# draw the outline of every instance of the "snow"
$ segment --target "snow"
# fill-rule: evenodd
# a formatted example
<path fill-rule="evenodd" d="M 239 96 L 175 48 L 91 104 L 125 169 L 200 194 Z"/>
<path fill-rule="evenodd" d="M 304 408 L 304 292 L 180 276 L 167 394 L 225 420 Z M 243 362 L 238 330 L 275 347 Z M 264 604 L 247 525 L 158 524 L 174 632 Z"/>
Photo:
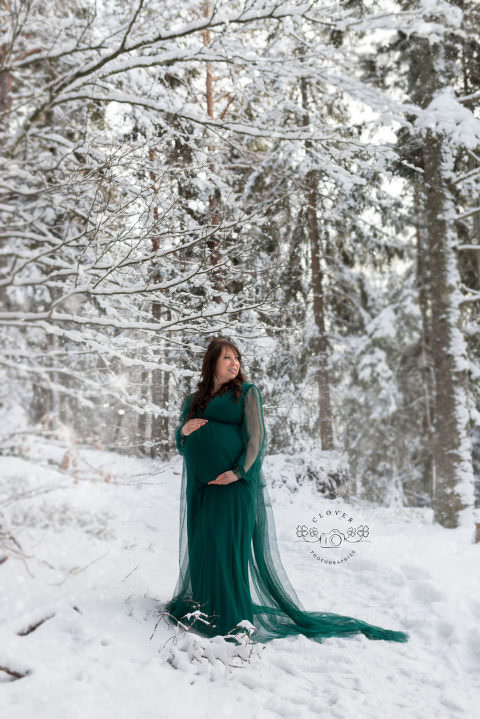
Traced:
<path fill-rule="evenodd" d="M 453 87 L 447 86 L 438 91 L 426 109 L 420 113 L 415 122 L 415 126 L 424 130 L 430 129 L 434 133 L 442 133 L 447 136 L 454 146 L 465 146 L 472 150 L 479 146 L 480 140 L 480 120 L 476 118 L 470 110 L 462 105 L 455 95 Z"/>
<path fill-rule="evenodd" d="M 294 470 L 293 457 L 268 456 L 263 469 L 270 488 L 282 562 L 305 608 L 342 613 L 411 634 L 407 644 L 369 640 L 361 635 L 349 639 L 331 638 L 319 644 L 300 636 L 260 645 L 229 646 L 223 639 L 202 640 L 188 633 L 177 636 L 155 614 L 158 604 L 171 596 L 177 577 L 179 486 L 182 459 L 177 455 L 169 461 L 136 458 L 96 449 L 87 449 L 26 435 L 14 456 L 0 456 L 0 519 L 20 543 L 27 558 L 21 561 L 11 543 L 5 551 L 9 558 L 0 564 L 0 665 L 27 676 L 15 680 L 0 670 L 0 715 L 7 719 L 128 718 L 189 717 L 283 717 L 376 718 L 473 717 L 480 695 L 480 576 L 478 572 L 480 545 L 473 544 L 468 528 L 449 530 L 433 524 L 430 509 L 372 506 L 365 503 L 321 500 L 305 482 L 296 492 L 272 485 L 271 478 Z M 365 518 L 372 529 L 370 542 L 360 545 L 355 558 L 337 567 L 314 561 L 295 535 L 295 528 L 303 518 L 340 503 L 345 510 Z M 36 629 L 23 633 L 40 621 Z"/>
<path fill-rule="evenodd" d="M 458 7 L 456 7 L 451 3 L 444 0 L 421 0 L 421 7 L 423 12 L 430 13 L 438 17 L 439 15 L 443 16 L 445 23 L 452 28 L 460 28 L 463 18 L 463 11 Z"/>

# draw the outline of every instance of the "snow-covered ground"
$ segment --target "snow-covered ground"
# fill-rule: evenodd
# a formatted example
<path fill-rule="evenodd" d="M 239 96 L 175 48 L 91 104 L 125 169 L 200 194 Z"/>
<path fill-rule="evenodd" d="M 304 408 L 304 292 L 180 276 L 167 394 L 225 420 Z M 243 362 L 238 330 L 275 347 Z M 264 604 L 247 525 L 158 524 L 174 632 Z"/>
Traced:
<path fill-rule="evenodd" d="M 211 718 L 327 717 L 331 719 L 474 718 L 480 702 L 480 545 L 471 544 L 471 533 L 432 525 L 430 510 L 377 508 L 358 503 L 347 508 L 367 519 L 373 529 L 372 542 L 363 544 L 354 559 L 335 567 L 316 561 L 294 535 L 297 523 L 331 505 L 321 500 L 305 485 L 295 494 L 284 488 L 270 489 L 283 564 L 305 608 L 350 615 L 387 628 L 408 631 L 408 643 L 373 641 L 361 635 L 350 638 L 330 638 L 319 644 L 301 636 L 237 648 L 225 642 L 202 641 L 192 635 L 176 636 L 156 614 L 160 603 L 171 597 L 177 577 L 180 456 L 167 463 L 84 449 L 65 456 L 65 446 L 28 437 L 22 442 L 22 457 L 0 457 L 0 518 L 19 542 L 27 559 L 16 558 L 13 543 L 0 567 L 0 666 L 24 676 L 16 679 L 0 670 L 0 716 L 4 719 L 169 719 L 174 717 Z M 267 481 L 286 468 L 281 458 L 269 456 L 264 466 Z"/>

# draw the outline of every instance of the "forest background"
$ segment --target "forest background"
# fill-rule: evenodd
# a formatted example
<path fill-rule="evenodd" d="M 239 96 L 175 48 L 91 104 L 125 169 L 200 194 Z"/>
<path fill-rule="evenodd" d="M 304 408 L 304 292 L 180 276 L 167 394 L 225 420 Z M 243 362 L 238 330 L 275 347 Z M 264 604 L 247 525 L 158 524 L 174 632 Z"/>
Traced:
<path fill-rule="evenodd" d="M 474 1 L 410 0 L 172 2 L 155 0 L 0 0 L 0 385 L 2 454 L 20 455 L 23 433 L 150 457 L 171 458 L 181 399 L 195 387 L 208 339 L 220 334 L 238 343 L 249 379 L 262 388 L 270 451 L 295 458 L 297 483 L 313 482 L 325 496 L 354 496 L 378 503 L 432 508 L 434 521 L 446 527 L 471 526 L 473 540 L 480 541 L 480 37 L 480 5 Z"/>

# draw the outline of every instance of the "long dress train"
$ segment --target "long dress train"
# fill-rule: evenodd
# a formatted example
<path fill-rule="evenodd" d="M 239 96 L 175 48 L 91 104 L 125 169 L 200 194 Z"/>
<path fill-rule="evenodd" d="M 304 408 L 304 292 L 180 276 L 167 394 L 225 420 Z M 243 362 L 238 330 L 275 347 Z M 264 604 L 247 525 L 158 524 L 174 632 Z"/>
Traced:
<path fill-rule="evenodd" d="M 364 634 L 367 638 L 404 642 L 408 641 L 408 633 L 385 629 L 351 617 L 331 613 L 305 610 L 288 578 L 279 555 L 273 512 L 262 468 L 267 442 L 261 393 L 255 384 L 243 382 L 241 396 L 237 401 L 231 388 L 211 398 L 204 411 L 198 411 L 195 416 L 206 418 L 208 422 L 184 438 L 180 431 L 190 409 L 193 393 L 184 398 L 175 435 L 178 450 L 183 456 L 180 502 L 179 547 L 179 575 L 173 596 L 163 607 L 171 622 L 178 621 L 207 637 L 237 633 L 237 622 L 247 618 L 256 628 L 251 641 L 263 642 L 300 633 L 320 643 L 325 637 Z M 231 468 L 241 479 L 228 485 L 208 485 L 218 474 Z M 194 616 L 185 617 L 198 608 L 208 616 L 208 624 Z"/>

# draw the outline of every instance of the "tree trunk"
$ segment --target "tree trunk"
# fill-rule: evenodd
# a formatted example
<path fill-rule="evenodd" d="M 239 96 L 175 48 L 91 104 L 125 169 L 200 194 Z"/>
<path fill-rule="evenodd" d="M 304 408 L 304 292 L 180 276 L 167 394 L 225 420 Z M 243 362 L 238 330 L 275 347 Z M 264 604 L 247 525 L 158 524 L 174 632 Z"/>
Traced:
<path fill-rule="evenodd" d="M 137 426 L 137 434 L 136 445 L 138 454 L 142 455 L 146 455 L 145 442 L 147 440 L 148 422 L 147 411 L 145 410 L 138 415 Z M 150 386 L 150 371 L 145 369 L 141 371 L 140 390 L 140 397 L 147 402 L 150 398 L 150 394 L 149 390 Z"/>
<path fill-rule="evenodd" d="M 433 448 L 434 432 L 434 389 L 431 344 L 431 308 L 428 302 L 432 292 L 431 283 L 431 271 L 426 244 L 425 229 L 423 220 L 423 197 L 421 193 L 419 180 L 414 179 L 414 211 L 417 218 L 416 229 L 417 244 L 416 249 L 417 266 L 416 271 L 416 281 L 418 288 L 418 298 L 422 321 L 420 357 L 420 368 L 424 398 L 424 410 L 422 426 L 424 440 L 423 453 L 423 490 L 431 497 L 433 496 L 434 478 Z M 415 493 L 415 480 L 412 476 L 410 490 L 410 495 L 413 499 Z"/>
<path fill-rule="evenodd" d="M 220 224 L 220 192 L 217 187 L 209 196 L 208 226 Z M 206 63 L 206 91 L 207 113 L 210 118 L 214 119 L 213 69 L 211 63 Z M 222 256 L 220 238 L 213 233 L 206 242 L 210 253 L 210 264 L 214 267 L 219 264 Z M 224 283 L 222 273 L 218 270 L 213 270 L 211 274 L 213 287 L 220 293 L 224 290 Z M 207 1 L 203 3 L 203 15 L 208 18 L 211 14 L 211 3 Z M 202 33 L 204 44 L 207 48 L 210 41 L 210 30 L 206 29 Z M 212 299 L 219 304 L 222 300 L 221 294 L 215 294 Z M 210 161 L 209 166 L 213 178 L 215 168 L 214 163 Z M 215 146 L 209 145 L 209 152 L 213 154 L 215 150 Z"/>
<path fill-rule="evenodd" d="M 312 349 L 317 361 L 316 377 L 319 396 L 319 431 L 322 450 L 330 450 L 334 448 L 328 365 L 328 345 L 325 328 L 325 307 L 323 293 L 323 276 L 320 264 L 320 243 L 317 213 L 318 197 L 318 171 L 312 169 L 306 173 L 307 229 L 310 243 L 313 302 L 313 312 L 316 331 L 312 344 Z M 302 78 L 301 83 L 303 114 L 303 125 L 309 125 L 308 106 L 308 86 L 306 78 Z M 306 139 L 305 143 L 307 155 L 311 149 L 312 142 Z"/>
<path fill-rule="evenodd" d="M 466 380 L 464 341 L 460 325 L 459 298 L 459 276 L 454 246 L 457 240 L 453 221 L 448 219 L 456 214 L 447 179 L 453 171 L 453 158 L 449 149 L 444 146 L 444 138 L 428 130 L 423 149 L 426 202 L 425 206 L 431 278 L 435 279 L 430 284 L 430 305 L 432 309 L 431 325 L 432 331 L 431 343 L 434 375 L 434 430 L 433 445 L 434 483 L 433 501 L 434 519 L 444 527 L 455 528 L 459 523 L 459 514 L 462 510 L 473 509 L 473 478 L 465 386 Z"/>
<path fill-rule="evenodd" d="M 439 130 L 429 128 L 418 132 L 418 146 L 423 164 L 425 243 L 423 258 L 430 266 L 421 268 L 422 275 L 429 274 L 420 301 L 429 314 L 423 321 L 430 347 L 433 382 L 428 377 L 426 389 L 431 391 L 432 399 L 428 409 L 433 422 L 431 442 L 432 460 L 432 501 L 434 521 L 449 529 L 464 523 L 472 526 L 474 509 L 472 456 L 468 425 L 469 420 L 466 385 L 466 348 L 461 326 L 460 301 L 460 280 L 455 247 L 459 241 L 454 218 L 456 214 L 454 189 L 449 183 L 454 172 L 458 151 L 457 146 Z M 413 99 L 423 108 L 428 108 L 438 91 L 455 85 L 457 71 L 453 36 L 447 34 L 443 43 L 434 38 L 413 38 L 411 48 Z"/>
<path fill-rule="evenodd" d="M 146 433 L 150 427 L 150 457 L 155 458 L 158 454 L 166 458 L 168 445 L 169 429 L 168 417 L 159 415 L 152 415 L 150 426 L 145 421 L 141 425 Z M 169 372 L 159 367 L 145 373 L 145 380 L 151 382 L 151 402 L 158 407 L 164 408 L 168 407 L 169 393 Z M 164 308 L 160 302 L 153 300 L 152 305 L 152 318 L 158 322 L 163 319 L 171 320 L 171 314 L 169 308 Z M 150 172 L 154 195 L 159 193 L 158 178 L 154 165 L 156 154 L 155 150 L 151 147 L 149 155 L 151 165 Z M 163 341 L 157 341 L 158 350 L 157 359 L 159 363 L 168 360 Z M 160 271 L 154 271 L 152 280 L 154 284 L 161 283 L 163 277 Z M 152 249 L 154 253 L 160 249 L 160 242 L 158 237 L 154 236 L 152 240 Z M 156 225 L 159 221 L 160 217 L 156 200 L 153 209 L 153 218 Z M 160 449 L 156 448 L 158 442 Z M 146 392 L 148 397 L 150 392 Z"/>

